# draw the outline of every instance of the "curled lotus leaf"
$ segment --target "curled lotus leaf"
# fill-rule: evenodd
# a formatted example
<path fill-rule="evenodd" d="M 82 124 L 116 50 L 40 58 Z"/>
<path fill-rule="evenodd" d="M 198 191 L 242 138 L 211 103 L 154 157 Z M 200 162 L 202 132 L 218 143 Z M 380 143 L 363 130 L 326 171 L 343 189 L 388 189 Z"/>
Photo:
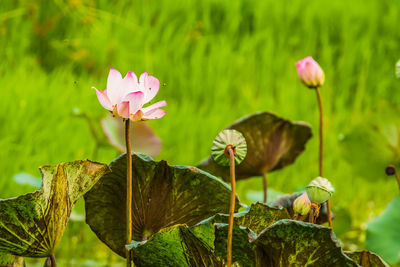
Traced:
<path fill-rule="evenodd" d="M 248 228 L 255 233 L 258 234 L 263 230 L 277 221 L 290 218 L 288 211 L 285 209 L 272 207 L 266 204 L 260 203 L 254 203 L 250 205 L 245 209 L 241 212 L 234 214 L 234 225 L 238 226 L 242 226 Z M 228 223 L 229 214 L 217 214 L 204 221 L 209 221 L 215 223 Z"/>
<path fill-rule="evenodd" d="M 36 191 L 14 198 L 0 200 L 0 252 L 4 252 L 19 256 L 36 257 L 47 257 L 53 253 L 63 234 L 73 206 L 79 198 L 89 190 L 109 169 L 106 165 L 85 160 L 64 163 L 54 166 L 43 166 L 39 168 L 42 174 L 42 185 L 40 190 Z"/>
<path fill-rule="evenodd" d="M 229 209 L 229 203 L 231 191 L 229 186 L 215 177 L 194 167 L 176 166 L 169 166 L 166 161 L 155 162 L 150 157 L 134 153 L 132 161 L 132 177 L 133 189 L 132 214 L 133 240 L 138 242 L 145 240 L 162 229 L 178 224 L 185 224 L 190 227 L 207 218 L 217 213 L 227 213 Z M 110 164 L 112 172 L 105 175 L 99 181 L 85 196 L 86 221 L 99 238 L 103 242 L 119 255 L 125 258 L 126 208 L 126 156 L 122 155 Z M 236 198 L 236 211 L 241 205 Z"/>
<path fill-rule="evenodd" d="M 345 255 L 336 237 L 331 229 L 323 226 L 302 222 L 285 219 L 277 222 L 264 230 L 254 242 L 258 248 L 258 258 L 259 266 L 349 266 L 359 266 Z"/>
<path fill-rule="evenodd" d="M 133 151 L 155 157 L 159 155 L 161 151 L 162 144 L 161 140 L 155 133 L 152 129 L 146 122 L 141 121 L 139 122 L 130 122 L 131 138 L 131 142 Z M 114 117 L 110 115 L 101 120 L 101 125 L 106 137 L 108 142 L 120 152 L 125 152 L 126 150 L 125 144 L 124 125 L 122 122 L 121 118 Z"/>
<path fill-rule="evenodd" d="M 162 229 L 145 241 L 139 242 L 134 241 L 128 248 L 134 251 L 134 262 L 137 267 L 167 266 L 194 267 L 200 266 L 223 267 L 223 260 L 218 257 L 214 252 L 214 226 L 211 224 L 204 224 L 195 226 L 190 228 L 185 225 L 179 224 Z"/>
<path fill-rule="evenodd" d="M 381 259 L 381 257 L 374 253 L 369 251 L 361 251 L 347 252 L 346 250 L 345 254 L 358 264 L 363 267 L 389 267 L 389 265 Z"/>
<path fill-rule="evenodd" d="M 247 143 L 247 155 L 241 164 L 236 167 L 236 179 L 238 180 L 261 175 L 284 167 L 294 162 L 298 155 L 305 149 L 305 145 L 312 136 L 311 128 L 308 124 L 301 122 L 292 122 L 281 118 L 269 112 L 261 112 L 243 118 L 226 128 L 236 130 L 243 134 Z M 198 167 L 229 182 L 229 167 L 217 164 L 211 156 L 199 164 Z"/>

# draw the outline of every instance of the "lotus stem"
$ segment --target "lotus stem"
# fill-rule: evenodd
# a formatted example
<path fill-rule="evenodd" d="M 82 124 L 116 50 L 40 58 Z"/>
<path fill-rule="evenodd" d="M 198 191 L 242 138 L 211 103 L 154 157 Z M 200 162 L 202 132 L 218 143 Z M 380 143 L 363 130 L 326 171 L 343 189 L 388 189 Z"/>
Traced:
<path fill-rule="evenodd" d="M 323 177 L 323 153 L 324 149 L 323 138 L 323 109 L 322 100 L 319 88 L 314 89 L 316 90 L 319 108 L 320 113 L 319 128 L 319 176 Z"/>
<path fill-rule="evenodd" d="M 51 267 L 57 267 L 56 259 L 54 254 L 53 253 L 50 257 Z"/>
<path fill-rule="evenodd" d="M 331 211 L 331 206 L 330 199 L 328 199 L 327 202 L 327 214 L 329 227 L 332 228 L 332 224 Z"/>
<path fill-rule="evenodd" d="M 399 176 L 396 170 L 395 175 L 398 185 L 399 191 L 400 193 L 400 181 Z"/>
<path fill-rule="evenodd" d="M 266 204 L 268 200 L 268 195 L 267 197 L 268 191 L 267 176 L 267 174 L 265 173 L 263 173 L 263 181 L 264 197 L 264 203 Z"/>
<path fill-rule="evenodd" d="M 309 214 L 309 223 L 314 223 L 314 213 L 312 208 L 311 207 Z"/>
<path fill-rule="evenodd" d="M 399 176 L 396 169 L 394 165 L 389 165 L 386 169 L 385 171 L 388 176 L 394 175 L 397 181 L 399 190 L 400 192 L 400 181 Z"/>
<path fill-rule="evenodd" d="M 312 202 L 311 205 L 309 216 L 309 222 L 312 223 L 316 222 L 317 217 L 318 218 L 320 207 L 318 203 Z"/>
<path fill-rule="evenodd" d="M 318 103 L 320 112 L 319 129 L 319 176 L 323 178 L 323 156 L 324 152 L 323 131 L 323 107 L 322 100 L 319 88 L 315 88 L 317 96 Z M 332 228 L 331 211 L 331 206 L 330 199 L 328 199 L 327 202 L 327 209 L 328 223 L 330 228 Z"/>
<path fill-rule="evenodd" d="M 126 209 L 126 244 L 129 245 L 132 240 L 132 158 L 130 136 L 131 135 L 130 130 L 130 121 L 129 119 L 125 121 L 125 134 L 126 148 L 127 170 L 127 176 Z M 126 266 L 131 267 L 131 255 L 130 250 L 126 249 Z"/>
<path fill-rule="evenodd" d="M 235 152 L 233 147 L 232 146 L 228 146 L 230 165 L 231 190 L 230 206 L 229 211 L 229 223 L 228 230 L 227 251 L 227 267 L 230 267 L 232 263 L 232 246 L 233 224 L 234 215 L 235 201 L 236 191 L 235 170 Z"/>
<path fill-rule="evenodd" d="M 393 174 L 395 177 L 397 181 L 399 190 L 400 192 L 400 181 L 398 173 L 394 165 L 391 165 L 387 168 L 392 168 Z"/>
<path fill-rule="evenodd" d="M 361 262 L 361 266 L 366 267 L 370 266 L 368 256 L 368 254 L 366 250 L 363 250 L 362 253 Z"/>

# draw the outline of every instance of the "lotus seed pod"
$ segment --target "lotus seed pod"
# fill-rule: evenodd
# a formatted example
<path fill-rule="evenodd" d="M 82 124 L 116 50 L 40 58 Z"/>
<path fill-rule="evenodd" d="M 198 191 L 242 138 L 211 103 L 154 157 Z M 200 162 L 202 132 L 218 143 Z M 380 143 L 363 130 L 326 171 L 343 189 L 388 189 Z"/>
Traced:
<path fill-rule="evenodd" d="M 227 129 L 220 132 L 216 137 L 213 142 L 211 154 L 214 161 L 218 164 L 224 166 L 229 166 L 229 157 L 225 154 L 227 146 L 231 145 L 233 147 L 235 154 L 235 164 L 239 164 L 243 161 L 246 156 L 247 152 L 247 144 L 245 139 L 243 135 L 238 131 L 230 129 Z"/>
<path fill-rule="evenodd" d="M 309 198 L 311 202 L 317 203 L 320 204 L 328 200 L 332 195 L 334 191 L 334 189 L 330 182 L 325 178 L 319 177 L 318 177 L 312 181 L 306 188 L 306 191 Z"/>
<path fill-rule="evenodd" d="M 295 200 L 293 204 L 293 208 L 294 212 L 303 216 L 308 214 L 310 210 L 311 206 L 311 201 L 310 201 L 306 192 L 305 191 L 302 195 L 295 199 Z"/>

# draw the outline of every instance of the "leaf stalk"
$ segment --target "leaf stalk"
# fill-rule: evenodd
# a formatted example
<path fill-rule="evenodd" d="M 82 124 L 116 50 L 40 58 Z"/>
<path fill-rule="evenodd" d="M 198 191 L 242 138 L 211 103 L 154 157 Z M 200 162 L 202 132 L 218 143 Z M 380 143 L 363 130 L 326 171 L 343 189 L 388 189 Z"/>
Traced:
<path fill-rule="evenodd" d="M 126 148 L 127 170 L 127 189 L 126 196 L 127 194 L 126 203 L 126 244 L 129 245 L 132 240 L 132 158 L 130 137 L 131 133 L 130 132 L 130 119 L 125 120 L 125 136 Z M 126 266 L 131 267 L 131 253 L 127 248 L 126 255 Z"/>
<path fill-rule="evenodd" d="M 228 230 L 227 251 L 227 267 L 230 267 L 232 263 L 232 245 L 233 225 L 234 213 L 235 203 L 236 189 L 235 168 L 235 152 L 233 147 L 232 146 L 228 146 L 230 165 L 231 190 L 231 194 L 229 212 L 229 221 Z"/>
<path fill-rule="evenodd" d="M 56 259 L 54 254 L 53 253 L 50 257 L 51 267 L 57 267 Z"/>
<path fill-rule="evenodd" d="M 263 182 L 264 198 L 264 203 L 266 204 L 268 200 L 268 194 L 267 196 L 268 192 L 267 175 L 266 173 L 263 173 Z"/>
<path fill-rule="evenodd" d="M 316 91 L 319 108 L 320 113 L 319 128 L 319 176 L 323 178 L 323 158 L 324 150 L 323 131 L 323 127 L 324 123 L 323 118 L 324 117 L 323 112 L 323 108 L 322 99 L 319 88 L 318 87 L 314 89 L 316 90 Z M 328 223 L 330 228 L 332 228 L 331 211 L 331 206 L 330 199 L 328 199 L 327 202 L 327 209 Z"/>

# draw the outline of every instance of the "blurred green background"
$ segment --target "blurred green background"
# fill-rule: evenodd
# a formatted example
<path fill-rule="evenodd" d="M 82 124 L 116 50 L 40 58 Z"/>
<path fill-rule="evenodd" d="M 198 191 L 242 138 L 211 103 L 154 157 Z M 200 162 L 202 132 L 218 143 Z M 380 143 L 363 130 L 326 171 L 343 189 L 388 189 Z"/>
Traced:
<path fill-rule="evenodd" d="M 305 0 L 292 1 L 218 0 L 189 1 L 185 0 L 129 0 L 56 0 L 52 1 L 4 0 L 0 6 L 0 171 L 0 198 L 8 198 L 34 190 L 33 186 L 17 184 L 12 178 L 16 173 L 25 172 L 39 177 L 38 166 L 87 158 L 108 164 L 118 154 L 111 148 L 103 148 L 93 157 L 95 143 L 85 120 L 72 115 L 72 109 L 78 108 L 96 119 L 108 114 L 99 104 L 91 85 L 104 90 L 109 69 L 113 67 L 124 73 L 131 70 L 138 74 L 148 71 L 164 84 L 155 100 L 167 100 L 167 115 L 162 119 L 149 122 L 163 141 L 163 151 L 157 159 L 166 159 L 172 164 L 195 165 L 209 155 L 212 140 L 220 130 L 242 116 L 262 110 L 274 112 L 288 119 L 310 122 L 317 134 L 318 113 L 315 93 L 301 85 L 296 74 L 295 62 L 311 54 L 320 64 L 326 73 L 326 83 L 321 89 L 325 111 L 325 174 L 337 189 L 331 203 L 338 216 L 333 227 L 346 249 L 364 249 L 365 223 L 380 214 L 388 202 L 398 195 L 395 179 L 384 174 L 386 163 L 400 163 L 400 108 L 400 81 L 395 78 L 394 64 L 400 56 L 400 1 L 392 0 L 315 1 Z M 78 202 L 74 221 L 70 222 L 57 253 L 60 266 L 113 266 L 123 262 L 99 241 L 82 219 L 84 213 L 83 204 Z M 306 184 L 318 174 L 318 138 L 314 137 L 307 145 L 306 150 L 293 165 L 269 175 L 269 187 L 288 194 Z M 245 203 L 261 199 L 262 182 L 259 177 L 238 183 L 239 197 Z"/>

